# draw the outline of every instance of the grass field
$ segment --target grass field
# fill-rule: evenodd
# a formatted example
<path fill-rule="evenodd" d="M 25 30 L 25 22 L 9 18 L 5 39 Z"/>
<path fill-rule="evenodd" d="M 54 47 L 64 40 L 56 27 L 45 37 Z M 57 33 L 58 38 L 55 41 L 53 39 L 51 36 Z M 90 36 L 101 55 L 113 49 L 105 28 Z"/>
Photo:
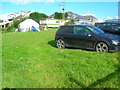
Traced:
<path fill-rule="evenodd" d="M 56 48 L 54 38 L 56 30 L 46 30 L 48 31 L 34 32 L 27 32 L 7 33 L 2 35 L 2 76 L 3 74 L 2 80 L 3 88 L 116 88 L 119 86 L 118 75 L 117 66 L 118 68 L 118 53 L 99 53 L 92 51 L 87 51 L 85 50 L 68 48 L 64 49 L 60 49 Z"/>

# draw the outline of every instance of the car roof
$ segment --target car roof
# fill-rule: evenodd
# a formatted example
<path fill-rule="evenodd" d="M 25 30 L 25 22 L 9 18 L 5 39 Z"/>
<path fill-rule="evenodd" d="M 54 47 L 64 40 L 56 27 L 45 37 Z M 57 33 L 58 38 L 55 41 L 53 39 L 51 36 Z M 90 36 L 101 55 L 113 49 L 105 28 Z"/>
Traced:
<path fill-rule="evenodd" d="M 95 24 L 99 24 L 110 23 L 117 24 L 115 23 L 120 24 L 120 22 L 99 22 Z"/>
<path fill-rule="evenodd" d="M 82 26 L 87 27 L 85 26 L 90 26 L 92 25 L 82 24 L 74 24 L 70 25 L 63 25 L 60 27 L 71 26 Z"/>

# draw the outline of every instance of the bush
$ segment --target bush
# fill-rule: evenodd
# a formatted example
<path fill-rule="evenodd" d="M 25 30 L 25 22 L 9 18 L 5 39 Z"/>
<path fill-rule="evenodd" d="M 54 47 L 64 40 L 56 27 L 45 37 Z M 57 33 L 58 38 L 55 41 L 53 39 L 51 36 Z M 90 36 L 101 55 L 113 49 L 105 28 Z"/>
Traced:
<path fill-rule="evenodd" d="M 14 32 L 15 30 L 14 25 L 10 25 L 12 26 L 7 27 L 7 32 Z"/>
<path fill-rule="evenodd" d="M 14 27 L 17 28 L 18 28 L 19 23 L 20 25 L 20 20 L 14 20 L 13 23 Z"/>
<path fill-rule="evenodd" d="M 74 20 L 73 20 L 66 22 L 65 25 L 68 25 L 75 24 Z"/>
<path fill-rule="evenodd" d="M 0 31 L 2 31 L 2 34 L 6 33 L 7 29 L 1 28 Z"/>
<path fill-rule="evenodd" d="M 0 29 L 2 30 L 2 34 L 9 32 L 14 32 L 15 30 L 14 25 L 12 25 L 4 29 Z"/>
<path fill-rule="evenodd" d="M 4 20 L 0 20 L 0 23 L 4 22 L 2 21 Z"/>

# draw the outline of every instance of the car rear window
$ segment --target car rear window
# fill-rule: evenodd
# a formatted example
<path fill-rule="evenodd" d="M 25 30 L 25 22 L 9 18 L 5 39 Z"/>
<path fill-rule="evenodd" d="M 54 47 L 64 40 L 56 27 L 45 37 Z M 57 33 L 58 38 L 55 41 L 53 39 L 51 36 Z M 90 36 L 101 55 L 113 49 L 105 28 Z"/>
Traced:
<path fill-rule="evenodd" d="M 64 33 L 73 33 L 73 27 L 71 26 L 61 26 L 59 30 L 59 32 Z"/>

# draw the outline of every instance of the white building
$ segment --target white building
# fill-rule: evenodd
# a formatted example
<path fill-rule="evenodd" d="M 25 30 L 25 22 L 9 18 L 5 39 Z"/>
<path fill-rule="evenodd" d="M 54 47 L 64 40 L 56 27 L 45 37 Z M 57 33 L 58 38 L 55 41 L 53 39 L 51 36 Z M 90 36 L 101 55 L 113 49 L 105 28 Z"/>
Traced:
<path fill-rule="evenodd" d="M 65 21 L 66 20 L 60 19 L 55 19 L 45 18 L 47 19 L 43 18 L 41 19 L 40 20 L 40 24 L 43 25 L 47 25 L 49 27 L 59 27 L 60 25 L 64 25 Z"/>
<path fill-rule="evenodd" d="M 29 17 L 30 14 L 34 12 L 30 11 L 27 11 L 29 12 L 24 11 L 20 11 L 20 15 L 22 15 L 24 17 Z"/>
<path fill-rule="evenodd" d="M 1 15 L 0 18 L 2 20 L 5 22 L 7 21 L 11 21 L 15 19 L 18 19 L 19 21 L 20 17 L 20 16 L 25 17 L 29 17 L 30 14 L 34 12 L 31 11 L 21 11 L 17 13 L 10 13 Z"/>
<path fill-rule="evenodd" d="M 6 21 L 8 22 L 4 22 L 0 23 L 0 28 L 5 28 L 3 29 L 7 28 L 7 27 L 12 25 L 14 23 L 11 21 Z"/>

